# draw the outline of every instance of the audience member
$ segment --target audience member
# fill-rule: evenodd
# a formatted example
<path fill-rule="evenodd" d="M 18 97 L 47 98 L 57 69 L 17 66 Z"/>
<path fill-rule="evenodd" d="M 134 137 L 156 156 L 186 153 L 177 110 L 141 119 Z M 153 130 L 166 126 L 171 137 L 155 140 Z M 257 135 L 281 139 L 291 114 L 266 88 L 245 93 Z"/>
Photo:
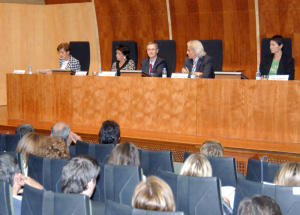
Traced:
<path fill-rule="evenodd" d="M 290 162 L 282 165 L 280 169 L 278 171 L 274 179 L 274 183 L 277 185 L 286 186 L 300 186 L 300 162 Z"/>
<path fill-rule="evenodd" d="M 241 201 L 239 206 L 238 209 L 238 215 L 282 215 L 282 213 L 278 204 L 271 198 L 267 196 L 263 195 L 255 195 L 254 197 L 250 198 L 246 198 Z"/>
<path fill-rule="evenodd" d="M 124 142 L 124 143 L 117 144 L 114 148 L 111 153 L 108 161 L 107 164 L 114 165 L 136 165 L 141 167 L 140 157 L 138 149 L 137 149 L 133 143 L 128 142 Z"/>
<path fill-rule="evenodd" d="M 80 136 L 79 136 L 73 132 L 71 130 L 68 124 L 64 122 L 61 121 L 54 124 L 51 128 L 51 136 L 54 137 L 59 137 L 63 139 L 65 141 L 68 146 L 72 144 L 72 142 L 76 144 L 77 140 L 82 140 Z"/>
<path fill-rule="evenodd" d="M 146 49 L 148 56 L 147 58 L 142 59 L 141 63 L 142 65 L 141 69 L 142 69 L 143 72 L 151 75 L 157 77 L 162 77 L 162 72 L 163 68 L 167 68 L 167 65 L 166 60 L 163 59 L 158 56 L 159 48 L 158 49 L 158 44 L 154 42 L 149 42 Z"/>
<path fill-rule="evenodd" d="M 24 135 L 30 132 L 34 132 L 34 129 L 32 125 L 27 123 L 23 124 L 22 124 L 17 127 L 15 131 L 15 135 L 16 134 Z"/>
<path fill-rule="evenodd" d="M 155 176 L 149 176 L 144 182 L 140 182 L 136 187 L 133 194 L 132 203 L 132 207 L 146 210 L 161 211 L 175 211 L 176 207 L 175 201 L 174 198 L 172 191 L 168 184 L 161 179 Z"/>
<path fill-rule="evenodd" d="M 99 132 L 99 140 L 100 144 L 115 144 L 115 145 L 119 142 L 120 138 L 120 129 L 118 123 L 114 121 L 113 121 L 108 120 L 103 122 L 101 128 Z"/>
<path fill-rule="evenodd" d="M 200 153 L 208 157 L 224 157 L 224 151 L 222 146 L 220 142 L 216 140 L 206 140 L 202 145 L 200 149 Z"/>
<path fill-rule="evenodd" d="M 69 158 L 69 150 L 67 146 L 66 145 L 64 140 L 58 137 L 52 137 L 46 136 L 46 137 L 42 139 L 39 143 L 39 145 L 37 148 L 36 152 L 34 152 L 34 154 L 42 157 L 52 158 L 56 159 Z"/>
<path fill-rule="evenodd" d="M 116 47 L 116 57 L 117 61 L 112 64 L 111 71 L 115 71 L 117 72 L 117 76 L 120 76 L 120 70 L 135 70 L 136 68 L 135 64 L 133 60 L 129 58 L 130 54 L 130 47 L 126 45 L 121 44 Z"/>
<path fill-rule="evenodd" d="M 212 177 L 212 168 L 210 163 L 204 155 L 193 154 L 187 158 L 182 167 L 180 173 L 180 175 L 190 176 L 199 177 Z M 224 215 L 229 215 L 233 214 L 233 211 L 230 205 L 230 202 L 227 197 L 223 196 L 222 200 L 224 212 Z"/>
<path fill-rule="evenodd" d="M 62 43 L 57 47 L 57 51 L 58 51 L 60 56 L 59 61 L 59 68 L 62 69 L 69 69 L 75 71 L 79 71 L 81 70 L 81 66 L 79 61 L 71 55 L 70 56 L 71 48 L 69 44 L 70 43 Z"/>
<path fill-rule="evenodd" d="M 189 73 L 190 77 L 192 72 L 195 72 L 195 75 L 199 75 L 203 78 L 215 78 L 214 73 L 212 59 L 213 58 L 208 55 L 207 55 L 205 51 L 201 42 L 197 40 L 192 40 L 187 43 L 187 55 L 189 55 L 185 58 L 185 62 L 184 65 L 182 69 L 182 73 Z"/>
<path fill-rule="evenodd" d="M 43 187 L 38 183 L 34 180 L 32 178 L 23 176 L 20 172 L 19 166 L 18 166 L 16 158 L 14 156 L 7 154 L 1 154 L 0 157 L 0 180 L 6 181 L 8 183 L 12 186 L 13 204 L 14 210 L 14 214 L 16 215 L 20 215 L 21 213 L 21 206 L 22 196 L 18 196 L 18 194 L 24 184 L 25 183 L 38 189 L 43 189 Z"/>
<path fill-rule="evenodd" d="M 81 155 L 70 158 L 64 166 L 62 172 L 62 193 L 78 194 L 82 194 L 86 195 L 90 198 L 94 191 L 96 184 L 97 178 L 100 172 L 100 167 L 97 161 L 89 156 Z"/>

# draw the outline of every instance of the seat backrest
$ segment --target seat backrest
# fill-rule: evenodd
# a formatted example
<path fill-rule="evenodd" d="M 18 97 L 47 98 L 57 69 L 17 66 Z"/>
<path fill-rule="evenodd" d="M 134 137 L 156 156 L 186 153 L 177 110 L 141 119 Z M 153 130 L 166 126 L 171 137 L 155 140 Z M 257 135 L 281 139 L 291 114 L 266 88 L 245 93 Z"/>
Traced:
<path fill-rule="evenodd" d="M 76 144 L 76 155 L 80 155 L 81 154 L 90 156 L 97 160 L 100 163 L 106 163 L 108 159 L 110 154 L 114 147 L 114 144 L 96 144 L 88 143 L 81 141 L 78 140 Z"/>
<path fill-rule="evenodd" d="M 38 182 L 47 190 L 55 192 L 61 192 L 61 183 L 62 171 L 63 167 L 67 161 L 69 159 L 58 159 L 46 158 L 30 154 L 28 160 L 28 176 L 29 176 Z"/>
<path fill-rule="evenodd" d="M 169 151 L 152 151 L 140 149 L 138 149 L 140 154 L 141 164 L 143 172 L 143 174 L 147 176 L 150 175 L 155 175 L 156 171 L 159 169 L 171 172 L 174 172 L 173 162 L 172 153 Z"/>
<path fill-rule="evenodd" d="M 282 214 L 295 215 L 299 214 L 300 212 L 300 195 L 299 193 L 300 187 L 279 186 L 278 186 L 274 186 L 275 190 L 273 199 L 277 202 L 280 207 Z M 295 190 L 298 190 L 298 194 L 296 194 Z"/>
<path fill-rule="evenodd" d="M 261 181 L 261 161 L 250 158 L 248 159 L 247 172 L 246 179 L 249 180 L 259 182 Z M 275 177 L 277 172 L 279 169 L 283 164 L 278 163 L 274 163 L 264 162 L 263 160 L 263 181 L 273 183 Z"/>
<path fill-rule="evenodd" d="M 9 183 L 8 183 L 4 181 L 0 180 L 0 211 L 1 215 L 12 215 L 13 213 L 13 205 L 11 195 L 12 197 L 11 189 Z"/>
<path fill-rule="evenodd" d="M 115 48 L 120 44 L 129 46 L 130 50 L 130 53 L 129 58 L 133 60 L 135 64 L 136 68 L 138 68 L 138 64 L 137 66 L 138 60 L 138 52 L 137 43 L 134 41 L 113 41 L 112 46 L 112 64 L 117 61 L 116 58 L 116 50 Z"/>
<path fill-rule="evenodd" d="M 213 67 L 214 71 L 222 71 L 223 59 L 223 51 L 222 40 L 199 40 L 202 44 L 206 53 L 214 59 L 212 59 L 213 63 Z"/>
<path fill-rule="evenodd" d="M 160 170 L 156 171 L 156 175 L 165 181 L 169 185 L 173 192 L 175 199 L 176 205 L 176 209 L 190 215 L 205 214 L 212 214 L 219 215 L 223 214 L 223 209 L 220 191 L 220 180 L 215 177 L 196 177 L 176 175 L 176 174 Z"/>
<path fill-rule="evenodd" d="M 168 77 L 171 77 L 172 73 L 174 73 L 176 70 L 176 44 L 175 40 L 154 40 L 154 42 L 158 44 L 159 50 L 158 55 L 162 58 L 166 60 L 167 64 L 167 69 Z"/>
<path fill-rule="evenodd" d="M 79 60 L 81 67 L 81 71 L 87 71 L 87 75 L 89 73 L 90 61 L 90 45 L 88 41 L 71 41 L 70 43 L 71 51 L 71 55 L 77 59 L 78 60 Z"/>
<path fill-rule="evenodd" d="M 2 152 L 6 152 L 15 151 L 15 150 L 17 147 L 18 143 L 21 138 L 21 135 L 17 134 L 18 135 L 8 134 L 0 134 L 0 151 Z"/>
<path fill-rule="evenodd" d="M 207 157 L 212 167 L 212 176 L 215 177 L 219 178 L 221 180 L 222 186 L 231 186 L 236 187 L 237 178 L 237 174 L 236 163 L 235 158 L 231 157 Z M 186 152 L 185 151 L 184 161 L 193 153 Z"/>
<path fill-rule="evenodd" d="M 130 206 L 125 205 L 121 204 L 108 200 L 106 203 L 106 210 L 105 215 L 114 215 L 118 214 L 127 215 L 137 215 L 135 214 L 144 215 L 184 215 L 184 213 L 182 212 L 174 212 L 156 211 L 145 210 L 133 208 Z"/>
<path fill-rule="evenodd" d="M 12 151 L 10 152 L 0 152 L 0 156 L 2 154 L 9 154 L 13 156 L 17 159 L 17 162 L 19 166 L 19 168 L 22 172 L 22 164 L 20 163 L 22 163 L 20 154 L 17 152 Z"/>
<path fill-rule="evenodd" d="M 130 166 L 108 165 L 100 164 L 100 176 L 97 181 L 96 187 L 93 195 L 91 200 L 95 200 L 105 202 L 109 199 L 116 202 L 127 205 L 131 205 L 131 199 L 136 185 L 140 182 L 141 178 L 141 169 L 137 166 Z"/>
<path fill-rule="evenodd" d="M 270 47 L 270 39 L 272 38 L 262 38 L 261 51 L 261 58 L 267 55 L 269 55 L 271 54 Z M 282 52 L 286 54 L 287 55 L 292 57 L 292 43 L 291 38 L 284 38 L 284 44 L 282 50 Z"/>
<path fill-rule="evenodd" d="M 72 157 L 76 156 L 76 145 L 70 145 L 68 146 L 69 152 L 69 156 Z"/>
<path fill-rule="evenodd" d="M 90 201 L 87 195 L 79 194 L 67 194 L 57 193 L 49 191 L 45 191 L 36 189 L 25 184 L 24 189 L 21 209 L 23 214 L 30 215 L 54 215 L 58 214 L 71 215 L 87 215 L 91 214 Z"/>

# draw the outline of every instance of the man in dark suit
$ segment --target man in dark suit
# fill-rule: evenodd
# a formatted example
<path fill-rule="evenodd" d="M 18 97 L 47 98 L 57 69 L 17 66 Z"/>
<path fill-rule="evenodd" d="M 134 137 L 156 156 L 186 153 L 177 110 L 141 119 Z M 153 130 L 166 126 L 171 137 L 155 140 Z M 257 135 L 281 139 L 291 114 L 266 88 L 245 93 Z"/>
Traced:
<path fill-rule="evenodd" d="M 214 74 L 212 62 L 212 57 L 206 54 L 206 53 L 201 42 L 197 40 L 192 40 L 187 43 L 187 55 L 188 55 L 185 59 L 185 63 L 182 69 L 182 73 L 189 73 L 189 77 L 191 77 L 191 73 L 195 73 L 196 74 L 201 75 L 202 78 L 214 78 Z"/>
<path fill-rule="evenodd" d="M 142 65 L 141 70 L 145 73 L 149 74 L 156 77 L 162 77 L 162 72 L 163 68 L 167 68 L 167 64 L 165 60 L 157 56 L 159 50 L 158 48 L 158 44 L 153 42 L 149 42 L 147 46 L 147 51 L 148 57 L 143 59 L 142 60 Z"/>

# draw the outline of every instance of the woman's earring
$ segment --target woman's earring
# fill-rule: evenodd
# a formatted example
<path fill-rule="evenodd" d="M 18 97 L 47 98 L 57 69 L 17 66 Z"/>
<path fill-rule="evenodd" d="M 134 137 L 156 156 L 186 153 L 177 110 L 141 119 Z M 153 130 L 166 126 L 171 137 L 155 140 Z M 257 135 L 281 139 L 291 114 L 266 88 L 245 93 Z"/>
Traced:
<path fill-rule="evenodd" d="M 126 59 L 125 55 L 124 58 L 125 59 Z"/>

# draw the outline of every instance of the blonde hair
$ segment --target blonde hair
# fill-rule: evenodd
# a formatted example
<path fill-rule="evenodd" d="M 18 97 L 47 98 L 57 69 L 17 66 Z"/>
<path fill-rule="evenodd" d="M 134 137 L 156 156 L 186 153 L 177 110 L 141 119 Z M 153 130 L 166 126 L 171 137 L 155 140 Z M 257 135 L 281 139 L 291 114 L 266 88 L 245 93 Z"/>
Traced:
<path fill-rule="evenodd" d="M 290 162 L 282 165 L 280 169 L 278 171 L 274 179 L 274 183 L 277 185 L 286 186 L 300 186 L 300 162 Z"/>
<path fill-rule="evenodd" d="M 192 40 L 188 42 L 187 43 L 187 47 L 196 53 L 196 55 L 200 58 L 206 55 L 206 51 L 205 53 L 203 46 L 201 42 L 197 40 Z"/>
<path fill-rule="evenodd" d="M 69 150 L 67 147 L 65 142 L 62 138 L 58 137 L 54 137 L 46 136 L 41 142 L 40 140 L 39 146 L 34 154 L 43 157 L 52 158 L 56 159 L 69 158 Z"/>
<path fill-rule="evenodd" d="M 220 142 L 216 140 L 211 140 L 205 141 L 202 145 L 200 149 L 200 153 L 208 157 L 224 157 L 224 151 L 222 146 Z"/>
<path fill-rule="evenodd" d="M 39 143 L 43 140 L 41 139 L 45 138 L 45 137 L 33 132 L 30 132 L 23 136 L 21 140 L 18 143 L 18 145 L 16 149 L 16 152 L 20 153 L 25 164 L 25 168 L 27 166 L 28 158 L 30 153 L 35 154 L 36 154 L 37 151 L 39 147 Z"/>
<path fill-rule="evenodd" d="M 188 157 L 188 158 L 184 163 L 181 169 L 180 174 L 181 175 L 199 177 L 212 177 L 212 168 L 210 163 L 204 155 L 192 154 L 192 155 Z"/>
<path fill-rule="evenodd" d="M 139 183 L 136 187 L 133 194 L 132 203 L 132 207 L 146 210 L 161 211 L 175 211 L 176 207 L 175 201 L 172 190 L 171 189 L 168 184 L 161 179 L 155 176 L 149 176 L 146 181 L 142 182 Z"/>

